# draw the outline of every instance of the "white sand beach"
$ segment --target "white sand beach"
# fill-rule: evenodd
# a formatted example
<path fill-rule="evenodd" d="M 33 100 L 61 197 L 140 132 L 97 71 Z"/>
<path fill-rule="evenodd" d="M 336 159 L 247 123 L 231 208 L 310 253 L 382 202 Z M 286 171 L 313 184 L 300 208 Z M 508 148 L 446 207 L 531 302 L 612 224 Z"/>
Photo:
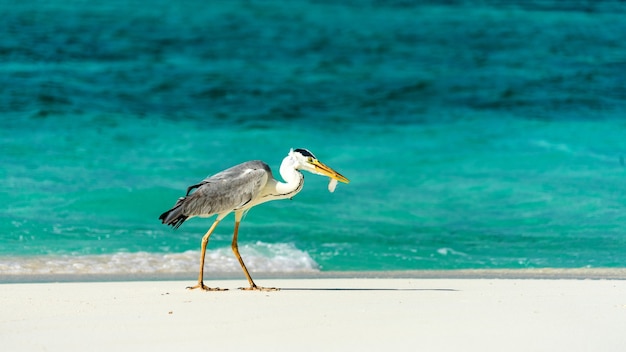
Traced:
<path fill-rule="evenodd" d="M 250 292 L 237 290 L 246 280 L 212 280 L 206 284 L 230 289 L 224 292 L 189 291 L 184 288 L 194 281 L 132 281 L 108 282 L 12 283 L 0 284 L 0 339 L 3 351 L 181 351 L 186 350 L 334 351 L 386 349 L 416 351 L 622 351 L 626 345 L 626 281 L 610 279 L 417 278 L 347 278 L 259 279 L 256 284 L 281 287 L 277 292 Z"/>

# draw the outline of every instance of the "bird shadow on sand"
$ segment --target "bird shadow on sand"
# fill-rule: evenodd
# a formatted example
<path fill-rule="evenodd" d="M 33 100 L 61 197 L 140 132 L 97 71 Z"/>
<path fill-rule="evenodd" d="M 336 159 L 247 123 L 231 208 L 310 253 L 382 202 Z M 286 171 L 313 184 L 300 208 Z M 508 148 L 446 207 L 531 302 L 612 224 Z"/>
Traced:
<path fill-rule="evenodd" d="M 387 291 L 385 292 L 394 291 L 402 292 L 413 291 L 417 292 L 422 291 L 449 292 L 457 292 L 460 291 L 455 289 L 437 288 L 431 288 L 433 289 L 425 288 L 342 288 L 338 287 L 332 288 L 307 288 L 305 287 L 301 288 L 295 287 L 290 288 L 280 288 L 280 291 Z"/>

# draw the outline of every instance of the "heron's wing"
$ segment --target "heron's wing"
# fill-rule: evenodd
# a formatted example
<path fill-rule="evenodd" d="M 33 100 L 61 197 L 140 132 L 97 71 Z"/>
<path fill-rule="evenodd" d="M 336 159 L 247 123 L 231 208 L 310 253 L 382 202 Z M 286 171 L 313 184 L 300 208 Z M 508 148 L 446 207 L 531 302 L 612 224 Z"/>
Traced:
<path fill-rule="evenodd" d="M 183 205 L 183 213 L 188 216 L 196 216 L 209 215 L 227 212 L 241 208 L 258 196 L 270 177 L 272 177 L 270 168 L 265 163 L 258 161 L 251 161 L 230 168 L 212 176 L 204 180 L 198 185 L 191 186 L 188 191 L 196 187 L 196 191 L 186 197 Z"/>
<path fill-rule="evenodd" d="M 190 195 L 189 194 L 192 190 L 197 188 L 201 186 L 207 182 L 203 180 L 203 181 L 199 183 L 188 187 L 187 190 L 186 196 Z"/>

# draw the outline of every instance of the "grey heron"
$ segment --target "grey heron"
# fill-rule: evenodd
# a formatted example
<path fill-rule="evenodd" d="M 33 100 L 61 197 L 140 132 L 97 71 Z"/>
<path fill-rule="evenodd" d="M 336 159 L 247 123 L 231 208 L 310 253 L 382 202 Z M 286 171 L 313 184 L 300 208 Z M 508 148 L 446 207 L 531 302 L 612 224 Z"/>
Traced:
<path fill-rule="evenodd" d="M 305 149 L 291 149 L 287 156 L 282 161 L 279 172 L 285 182 L 275 179 L 270 168 L 265 162 L 258 160 L 245 162 L 227 169 L 205 179 L 199 183 L 188 187 L 186 196 L 179 198 L 173 208 L 160 215 L 159 219 L 165 224 L 178 228 L 188 219 L 196 216 L 203 217 L 217 216 L 212 225 L 202 238 L 199 275 L 197 284 L 187 289 L 199 288 L 209 291 L 215 291 L 223 289 L 206 287 L 203 282 L 204 263 L 207 244 L 211 235 L 221 220 L 229 214 L 234 211 L 235 221 L 234 232 L 231 247 L 250 285 L 246 290 L 276 290 L 272 288 L 266 288 L 257 286 L 252 279 L 239 253 L 237 240 L 239 225 L 244 214 L 254 206 L 269 201 L 294 197 L 303 188 L 304 176 L 299 170 L 303 170 L 330 178 L 329 191 L 333 192 L 337 181 L 349 183 L 347 178 L 321 162 L 309 151 Z"/>

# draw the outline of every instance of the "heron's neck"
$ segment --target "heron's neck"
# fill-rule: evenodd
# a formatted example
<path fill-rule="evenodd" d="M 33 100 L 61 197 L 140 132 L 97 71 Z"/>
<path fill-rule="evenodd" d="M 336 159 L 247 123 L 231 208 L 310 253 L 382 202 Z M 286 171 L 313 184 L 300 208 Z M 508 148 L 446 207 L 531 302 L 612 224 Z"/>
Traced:
<path fill-rule="evenodd" d="M 278 181 L 276 184 L 276 190 L 279 195 L 285 198 L 290 198 L 294 196 L 302 189 L 304 181 L 304 177 L 302 173 L 294 168 L 292 164 L 284 160 L 280 168 L 280 174 L 285 182 Z"/>

